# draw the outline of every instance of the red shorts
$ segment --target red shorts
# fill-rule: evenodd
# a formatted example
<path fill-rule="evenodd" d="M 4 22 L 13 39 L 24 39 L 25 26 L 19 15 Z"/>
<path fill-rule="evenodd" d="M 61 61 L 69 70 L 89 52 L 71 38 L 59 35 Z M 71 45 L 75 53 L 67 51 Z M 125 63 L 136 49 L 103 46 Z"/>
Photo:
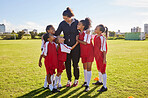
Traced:
<path fill-rule="evenodd" d="M 64 62 L 62 61 L 58 61 L 58 65 L 57 70 L 58 73 L 62 73 L 65 68 Z"/>
<path fill-rule="evenodd" d="M 93 62 L 94 60 L 94 56 L 91 56 L 87 57 L 81 57 L 82 63 Z"/>
<path fill-rule="evenodd" d="M 103 64 L 103 60 L 101 59 L 97 60 L 96 59 L 96 63 L 98 71 L 101 71 L 101 73 L 105 73 L 106 69 L 106 64 Z"/>
<path fill-rule="evenodd" d="M 48 74 L 52 75 L 56 73 L 55 70 L 55 69 L 50 68 L 52 67 L 46 66 L 45 65 L 47 76 Z"/>

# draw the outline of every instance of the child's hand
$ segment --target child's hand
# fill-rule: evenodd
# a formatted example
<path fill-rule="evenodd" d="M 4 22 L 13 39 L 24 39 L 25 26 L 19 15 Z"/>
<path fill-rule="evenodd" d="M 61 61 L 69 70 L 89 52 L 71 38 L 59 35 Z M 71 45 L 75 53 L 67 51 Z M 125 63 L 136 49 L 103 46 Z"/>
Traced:
<path fill-rule="evenodd" d="M 42 62 L 39 62 L 39 67 L 43 66 L 42 65 Z"/>
<path fill-rule="evenodd" d="M 106 64 L 106 59 L 104 59 L 103 62 L 103 64 Z"/>
<path fill-rule="evenodd" d="M 78 41 L 79 37 L 79 35 L 76 36 L 76 41 Z"/>

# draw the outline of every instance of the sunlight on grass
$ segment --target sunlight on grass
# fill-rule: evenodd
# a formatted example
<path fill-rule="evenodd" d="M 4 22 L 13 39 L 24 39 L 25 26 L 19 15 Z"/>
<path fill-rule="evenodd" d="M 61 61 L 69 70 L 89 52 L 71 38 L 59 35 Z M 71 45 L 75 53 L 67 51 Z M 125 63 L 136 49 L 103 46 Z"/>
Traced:
<path fill-rule="evenodd" d="M 40 49 L 41 44 L 41 40 L 0 40 L 0 74 L 1 78 L 0 85 L 0 97 L 56 97 L 102 97 L 100 98 L 109 97 L 115 97 L 126 98 L 130 96 L 132 96 L 136 98 L 143 97 L 141 98 L 148 96 L 148 40 L 144 41 L 136 41 L 114 40 L 108 40 L 108 44 L 107 65 L 107 83 L 108 91 L 101 94 L 100 94 L 96 91 L 102 87 L 95 86 L 91 84 L 96 81 L 92 80 L 99 75 L 94 61 L 92 69 L 92 78 L 90 84 L 90 91 L 88 92 L 83 92 L 84 88 L 81 88 L 82 83 L 83 85 L 84 80 L 83 69 L 81 61 L 81 59 L 79 64 L 80 68 L 80 74 L 79 85 L 76 87 L 66 88 L 65 86 L 67 82 L 66 72 L 64 71 L 62 75 L 62 84 L 64 87 L 62 88 L 60 93 L 51 94 L 50 90 L 45 90 L 41 87 L 43 87 L 44 79 L 46 73 L 44 65 L 41 69 L 38 66 L 38 59 L 41 52 Z M 74 76 L 72 80 L 74 81 Z"/>

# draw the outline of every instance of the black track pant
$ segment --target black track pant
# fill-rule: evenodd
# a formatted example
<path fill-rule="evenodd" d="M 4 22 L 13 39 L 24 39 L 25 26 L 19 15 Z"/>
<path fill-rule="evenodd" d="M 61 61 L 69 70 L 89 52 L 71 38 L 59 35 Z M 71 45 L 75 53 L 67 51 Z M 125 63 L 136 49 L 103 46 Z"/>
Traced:
<path fill-rule="evenodd" d="M 70 54 L 67 54 L 67 59 L 65 63 L 66 71 L 68 80 L 72 81 L 71 80 L 72 76 L 71 71 L 71 61 L 72 61 L 74 69 L 73 73 L 74 71 L 74 75 L 75 79 L 77 79 L 78 81 L 79 77 L 79 65 L 78 65 L 80 57 L 80 45 L 77 45 L 71 52 Z"/>

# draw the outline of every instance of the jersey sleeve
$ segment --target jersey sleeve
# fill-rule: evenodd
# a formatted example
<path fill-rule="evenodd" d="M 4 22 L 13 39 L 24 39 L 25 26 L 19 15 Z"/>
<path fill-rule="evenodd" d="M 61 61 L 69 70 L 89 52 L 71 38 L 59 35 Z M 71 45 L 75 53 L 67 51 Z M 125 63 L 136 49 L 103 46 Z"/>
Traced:
<path fill-rule="evenodd" d="M 43 50 L 44 48 L 43 53 L 46 57 L 47 56 L 48 50 L 48 46 L 49 42 L 46 42 L 44 45 L 44 46 Z"/>
<path fill-rule="evenodd" d="M 41 50 L 44 46 L 44 40 L 42 39 Z"/>
<path fill-rule="evenodd" d="M 90 44 L 91 36 L 90 34 L 86 34 L 85 32 L 84 39 L 83 41 L 87 43 L 88 44 Z"/>
<path fill-rule="evenodd" d="M 106 38 L 102 36 L 100 37 L 101 41 L 101 49 L 102 53 L 104 51 L 106 51 Z"/>

